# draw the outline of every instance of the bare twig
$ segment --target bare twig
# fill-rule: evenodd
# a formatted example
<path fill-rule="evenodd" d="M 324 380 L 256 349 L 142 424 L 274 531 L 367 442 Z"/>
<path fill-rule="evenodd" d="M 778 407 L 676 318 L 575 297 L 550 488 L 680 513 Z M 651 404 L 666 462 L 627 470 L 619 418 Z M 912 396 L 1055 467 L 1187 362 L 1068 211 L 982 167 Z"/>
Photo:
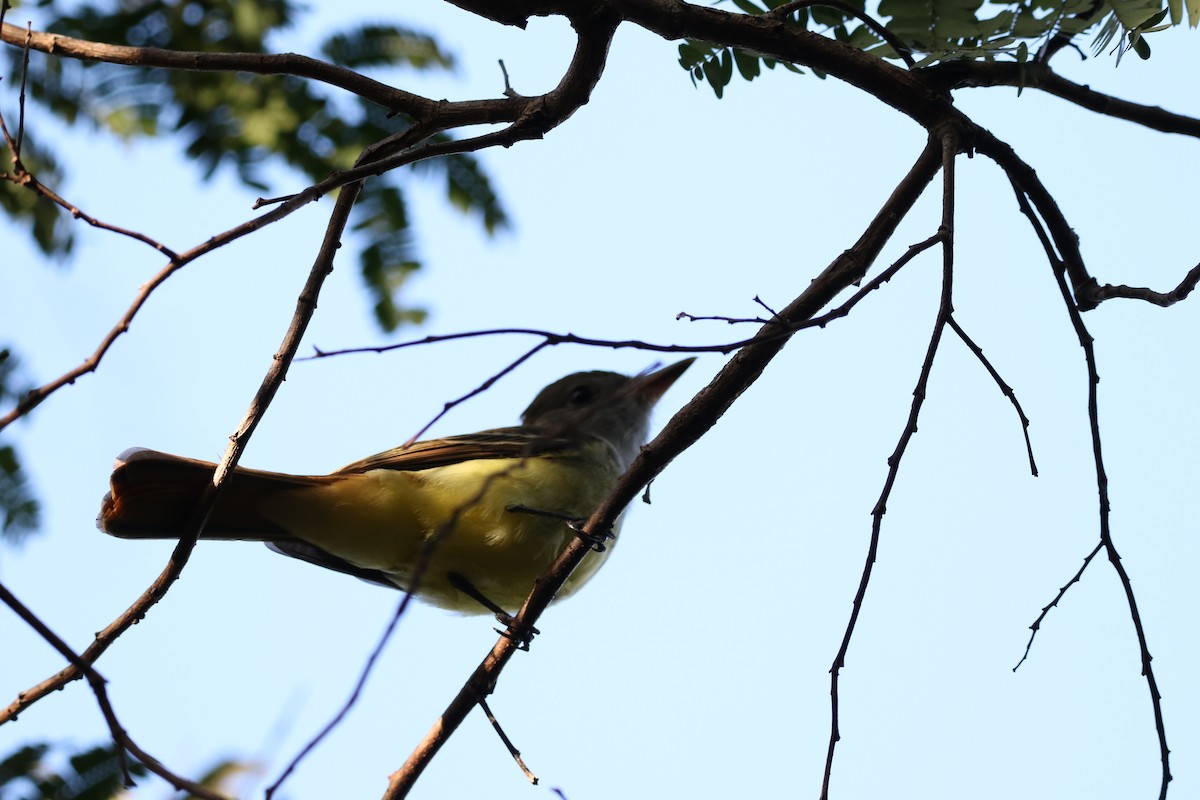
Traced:
<path fill-rule="evenodd" d="M 954 163 L 959 147 L 958 138 L 948 131 L 940 143 L 943 184 L 942 221 L 936 238 L 941 239 L 943 255 L 943 276 L 940 303 L 927 350 L 914 391 L 908 418 L 892 455 L 887 459 L 888 471 L 881 493 L 872 511 L 872 524 L 868 552 L 841 645 L 830 668 L 831 726 L 820 797 L 824 800 L 828 799 L 836 746 L 841 737 L 839 680 L 876 561 L 881 532 L 883 516 L 909 442 L 916 432 L 919 415 L 925 399 L 930 375 L 943 333 L 952 315 L 954 232 Z"/>
<path fill-rule="evenodd" d="M 1099 503 L 1100 540 L 1120 581 L 1135 630 L 1142 666 L 1142 674 L 1146 680 L 1151 699 L 1162 764 L 1159 800 L 1166 800 L 1169 783 L 1172 779 L 1161 698 L 1153 668 L 1145 631 L 1129 576 L 1122 562 L 1112 537 L 1110 525 L 1110 506 L 1107 475 L 1103 461 L 1098 406 L 1098 386 L 1099 382 L 1093 338 L 1083 322 L 1079 307 L 1073 302 L 1063 271 L 1054 271 L 1066 307 L 1081 346 L 1084 351 L 1088 375 L 1088 415 L 1091 434 Z"/>
<path fill-rule="evenodd" d="M 503 59 L 499 59 L 498 61 L 504 82 L 503 96 L 513 98 L 521 97 L 521 95 L 512 89 L 506 67 Z"/>
<path fill-rule="evenodd" d="M 1029 434 L 1029 420 L 1025 414 L 1013 389 L 1003 379 L 995 368 L 985 356 L 982 350 L 966 333 L 953 316 L 947 321 L 951 328 L 967 346 L 986 369 L 1000 389 L 1003 395 L 1009 399 L 1018 415 L 1021 424 L 1031 471 L 1034 477 L 1038 477 L 1038 470 L 1036 464 Z"/>
<path fill-rule="evenodd" d="M 853 294 L 845 303 L 822 315 L 786 324 L 779 317 L 758 321 L 765 326 L 778 326 L 774 332 L 761 331 L 752 337 L 728 343 L 711 345 L 690 345 L 660 344 L 636 340 L 609 340 L 528 328 L 498 328 L 428 336 L 419 339 L 385 345 L 326 350 L 315 349 L 314 355 L 296 359 L 300 361 L 363 353 L 380 354 L 395 350 L 431 344 L 472 338 L 508 335 L 534 336 L 544 339 L 533 349 L 564 344 L 569 344 L 616 349 L 634 349 L 653 352 L 688 353 L 716 352 L 727 355 L 749 345 L 775 338 L 785 339 L 802 330 L 825 326 L 847 315 L 863 299 L 889 281 L 918 254 L 940 242 L 942 234 L 936 233 L 924 241 L 911 245 L 901 257 Z M 494 381 L 528 358 L 528 353 L 499 375 L 495 376 L 484 386 L 452 402 L 456 405 L 490 387 Z M 722 317 L 696 317 L 682 312 L 676 317 L 692 320 L 716 320 L 736 323 L 744 320 Z M 417 436 L 423 435 L 428 425 Z"/>
<path fill-rule="evenodd" d="M 759 305 L 767 311 L 774 317 L 778 316 L 778 312 L 777 312 L 757 295 L 752 300 Z"/>
<path fill-rule="evenodd" d="M 358 701 L 369 677 L 385 647 L 415 596 L 419 593 L 433 555 L 458 528 L 463 515 L 477 507 L 496 481 L 503 480 L 524 465 L 524 460 L 519 460 L 515 465 L 489 475 L 474 494 L 460 503 L 423 544 L 401 599 L 391 620 L 367 660 L 351 693 L 345 702 L 330 720 L 300 751 L 287 766 L 276 781 L 266 791 L 266 799 L 270 800 L 274 794 L 305 758 L 342 722 Z"/>
<path fill-rule="evenodd" d="M 304 746 L 285 768 L 278 777 L 265 791 L 265 800 L 271 800 L 275 793 L 307 756 L 338 726 L 357 702 L 375 665 L 412 600 L 412 591 L 404 593 L 381 637 L 367 659 L 351 693 L 341 708 L 319 732 Z"/>
<path fill-rule="evenodd" d="M 1167 292 L 1159 292 L 1146 288 L 1107 284 L 1096 289 L 1093 296 L 1097 303 L 1116 298 L 1142 300 L 1161 307 L 1168 307 L 1187 298 L 1200 282 L 1200 263 L 1192 268 L 1175 288 Z"/>
<path fill-rule="evenodd" d="M 540 782 L 537 777 L 527 766 L 524 762 L 519 751 L 506 734 L 485 700 L 481 699 L 478 704 L 485 714 L 508 751 L 531 784 L 536 785 Z"/>
<path fill-rule="evenodd" d="M 685 320 L 690 322 L 711 321 L 717 321 L 724 322 L 731 325 L 736 324 L 753 324 L 760 325 L 771 324 L 775 321 L 761 317 L 743 318 L 718 315 L 695 315 L 688 312 L 679 312 L 674 319 L 679 320 Z"/>
<path fill-rule="evenodd" d="M 22 58 L 21 83 L 18 102 L 19 106 L 18 129 L 14 150 L 14 157 L 19 159 L 22 152 L 24 135 L 26 94 L 32 33 L 31 26 L 27 26 L 25 38 L 22 47 L 23 51 Z"/>
<path fill-rule="evenodd" d="M 1070 580 L 1061 587 L 1052 601 L 1042 608 L 1041 612 L 1030 626 L 1031 633 L 1024 652 L 1020 660 L 1012 669 L 1015 673 L 1028 657 L 1034 640 L 1040 629 L 1041 624 L 1052 608 L 1056 607 L 1072 585 L 1079 582 L 1083 574 L 1095 556 L 1099 553 L 1103 546 L 1103 542 L 1098 542 L 1094 548 L 1085 558 L 1080 568 Z"/>
<path fill-rule="evenodd" d="M 119 722 L 109 699 L 106 688 L 107 681 L 87 662 L 2 584 L 0 584 L 0 599 L 73 666 L 84 674 L 95 697 L 108 727 L 115 746 L 115 752 L 127 787 L 133 786 L 134 782 L 130 773 L 126 753 L 132 755 L 152 772 L 161 777 L 177 789 L 207 800 L 228 800 L 225 796 L 173 772 L 138 746 Z"/>
<path fill-rule="evenodd" d="M 289 327 L 266 375 L 216 469 L 213 477 L 184 528 L 185 533 L 172 553 L 168 564 L 147 590 L 123 613 L 96 635 L 95 641 L 79 656 L 86 664 L 93 664 L 122 633 L 142 618 L 166 593 L 181 573 L 223 486 L 227 481 L 259 421 L 282 383 L 316 306 L 317 297 L 325 278 L 332 270 L 332 264 L 353 203 L 358 194 L 356 186 L 339 193 L 323 243 L 297 301 L 297 307 Z M 47 694 L 80 677 L 80 670 L 73 664 L 21 694 L 0 713 L 0 724 L 15 718 L 17 714 Z"/>
<path fill-rule="evenodd" d="M 93 227 L 133 239 L 148 245 L 172 261 L 177 261 L 181 257 L 173 249 L 144 234 L 105 222 L 92 216 L 66 200 L 40 181 L 18 161 L 14 173 L 13 182 L 24 186 L 64 209 L 74 217 Z"/>
<path fill-rule="evenodd" d="M 1074 300 L 1067 282 L 1068 273 L 1048 234 L 1031 205 L 1027 185 L 1016 176 L 1008 173 L 1020 208 L 1029 220 L 1045 250 L 1077 338 L 1084 352 L 1088 379 L 1088 417 L 1091 436 L 1099 506 L 1100 545 L 1105 550 L 1122 586 L 1140 650 L 1142 669 L 1150 694 L 1162 765 L 1159 800 L 1166 800 L 1168 786 L 1172 778 L 1162 705 L 1144 628 L 1130 579 L 1122 563 L 1111 534 L 1108 483 L 1102 452 L 1098 405 L 1098 388 L 1099 380 L 1093 338 L 1083 321 L 1081 311 L 1086 309 L 1082 301 Z M 1074 580 L 1070 581 L 1050 605 L 1054 606 Z M 1095 551 L 1084 562 L 1085 569 Z"/>
<path fill-rule="evenodd" d="M 445 403 L 440 411 L 408 440 L 402 447 L 407 447 L 412 445 L 451 410 L 462 403 L 485 392 L 499 380 L 513 371 L 519 366 L 549 345 L 549 342 L 543 341 L 530 349 L 499 371 L 488 378 L 480 385 L 466 394 Z"/>

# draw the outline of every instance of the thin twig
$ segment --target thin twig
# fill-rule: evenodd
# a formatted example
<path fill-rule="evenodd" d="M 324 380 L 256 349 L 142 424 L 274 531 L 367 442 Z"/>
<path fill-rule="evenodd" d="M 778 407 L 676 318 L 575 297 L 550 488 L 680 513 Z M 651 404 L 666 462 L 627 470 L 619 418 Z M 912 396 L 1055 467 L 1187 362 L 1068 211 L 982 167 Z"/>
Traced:
<path fill-rule="evenodd" d="M 177 789 L 207 800 L 229 800 L 225 796 L 197 783 L 176 774 L 140 748 L 132 739 L 118 720 L 107 693 L 106 687 L 107 681 L 88 663 L 0 582 L 0 602 L 4 603 L 72 665 L 85 675 L 110 732 L 115 748 L 115 753 L 127 787 L 132 787 L 134 783 L 125 754 L 131 754 L 152 772 L 161 777 Z"/>
<path fill-rule="evenodd" d="M 1099 420 L 1098 401 L 1099 378 L 1093 339 L 1082 318 L 1083 302 L 1072 298 L 1071 288 L 1067 282 L 1068 271 L 1060 252 L 1056 252 L 1051 240 L 1034 210 L 1028 192 L 1029 186 L 1010 172 L 1009 178 L 1021 210 L 1029 220 L 1044 248 L 1069 317 L 1084 353 L 1088 380 L 1087 410 L 1091 436 L 1099 509 L 1100 546 L 1104 548 L 1121 584 L 1134 627 L 1141 658 L 1142 670 L 1150 694 L 1162 765 L 1159 800 L 1166 800 L 1169 784 L 1172 779 L 1161 698 L 1153 668 L 1145 632 L 1130 579 L 1122 563 L 1111 534 L 1108 482 L 1102 454 L 1102 440 Z"/>
<path fill-rule="evenodd" d="M 340 245 L 340 238 L 347 224 L 351 207 L 358 194 L 356 184 L 339 194 L 321 248 L 297 301 L 297 308 L 269 369 L 216 469 L 211 483 L 207 485 L 163 571 L 132 605 L 101 631 L 80 657 L 86 664 L 93 664 L 121 634 L 145 615 L 166 593 L 178 578 L 186 564 L 220 492 L 230 476 L 250 437 L 284 379 L 310 319 L 315 311 L 317 298 L 325 278 L 332 270 L 333 259 Z M 71 665 L 19 695 L 0 715 L 0 724 L 15 718 L 17 714 L 51 692 L 80 677 L 78 668 Z M 141 298 L 135 306 L 143 302 L 148 290 L 144 286 Z"/>
<path fill-rule="evenodd" d="M 1040 629 L 1041 624 L 1051 609 L 1056 608 L 1072 584 L 1078 583 L 1090 563 L 1103 547 L 1103 542 L 1098 542 L 1094 548 L 1085 558 L 1082 565 L 1072 578 L 1060 588 L 1053 600 L 1042 608 L 1041 612 L 1030 626 L 1031 633 L 1024 652 L 1020 660 L 1012 669 L 1015 673 L 1028 657 L 1034 640 Z"/>
<path fill-rule="evenodd" d="M 1029 431 L 1030 422 L 1025 414 L 1013 389 L 1003 379 L 999 373 L 985 356 L 982 350 L 966 333 L 953 315 L 949 320 L 948 324 L 986 369 L 1005 397 L 1009 399 L 1018 415 L 1021 424 L 1031 472 L 1034 477 L 1038 477 L 1038 471 L 1034 457 Z"/>
<path fill-rule="evenodd" d="M 32 38 L 32 26 L 27 24 L 25 41 L 23 45 L 21 83 L 18 101 L 19 105 L 18 128 L 14 152 L 14 156 L 19 159 L 22 152 L 25 122 L 26 90 Z"/>
<path fill-rule="evenodd" d="M 519 751 L 506 734 L 486 701 L 481 699 L 479 705 L 510 754 L 531 784 L 535 785 L 539 784 L 539 779 L 527 766 L 524 762 Z"/>
<path fill-rule="evenodd" d="M 773 317 L 777 317 L 778 313 L 770 306 L 764 301 L 763 301 L 759 295 L 755 295 L 753 301 L 770 313 Z"/>
<path fill-rule="evenodd" d="M 440 411 L 410 438 L 402 447 L 409 447 L 417 441 L 452 409 L 464 402 L 487 391 L 499 380 L 513 371 L 519 366 L 549 345 L 549 341 L 543 341 L 530 349 L 499 371 L 488 378 L 480 385 L 466 394 L 445 403 Z"/>
<path fill-rule="evenodd" d="M 1097 303 L 1116 298 L 1142 300 L 1161 307 L 1168 307 L 1187 298 L 1200 282 L 1200 263 L 1192 268 L 1175 288 L 1167 292 L 1159 292 L 1146 288 L 1107 284 L 1096 289 L 1093 296 Z"/>
<path fill-rule="evenodd" d="M 901 257 L 853 294 L 846 302 L 825 314 L 789 323 L 783 322 L 777 314 L 775 319 L 760 321 L 765 326 L 777 326 L 776 330 L 768 332 L 760 331 L 754 336 L 732 342 L 712 345 L 686 345 L 653 343 L 640 340 L 609 340 L 528 328 L 496 328 L 428 336 L 418 339 L 384 345 L 325 350 L 315 348 L 312 356 L 297 358 L 298 362 L 354 354 L 380 354 L 400 349 L 472 338 L 511 335 L 535 336 L 544 339 L 536 348 L 568 344 L 616 349 L 634 349 L 652 352 L 691 353 L 715 352 L 728 355 L 747 346 L 773 339 L 785 340 L 800 331 L 810 328 L 822 328 L 834 321 L 846 317 L 854 307 L 872 292 L 882 287 L 918 254 L 940 242 L 942 234 L 936 233 L 926 240 L 911 245 Z M 693 317 L 683 312 L 675 318 L 729 320 L 723 317 Z M 456 402 L 479 393 L 475 391 Z"/>
<path fill-rule="evenodd" d="M 934 361 L 945 329 L 953 313 L 954 189 L 954 163 L 958 150 L 958 139 L 948 132 L 940 143 L 943 178 L 942 222 L 936 237 L 942 242 L 943 258 L 943 277 L 939 308 L 914 392 L 907 421 L 894 450 L 887 460 L 888 470 L 881 493 L 871 513 L 872 521 L 868 551 L 841 644 L 830 669 L 831 680 L 830 689 L 831 725 L 820 798 L 829 799 L 833 762 L 837 743 L 841 740 L 840 723 L 840 674 L 845 665 L 848 651 L 865 598 L 877 556 L 883 517 L 907 447 L 916 432 L 920 411 L 923 405 Z"/>
<path fill-rule="evenodd" d="M 107 223 L 85 212 L 59 195 L 40 181 L 21 164 L 18 164 L 14 182 L 21 184 L 64 209 L 74 218 L 79 219 L 91 226 L 130 238 L 148 245 L 172 261 L 177 261 L 181 257 L 175 250 L 142 233 Z"/>
<path fill-rule="evenodd" d="M 1146 635 L 1130 579 L 1117 550 L 1111 532 L 1108 481 L 1102 455 L 1100 426 L 1098 411 L 1098 388 L 1099 380 L 1093 338 L 1083 322 L 1080 310 L 1074 302 L 1062 271 L 1056 271 L 1055 275 L 1066 307 L 1084 352 L 1088 375 L 1088 415 L 1091 434 L 1099 503 L 1100 540 L 1120 581 L 1135 630 L 1142 663 L 1142 673 L 1146 680 L 1151 699 L 1162 764 L 1159 800 L 1166 800 L 1168 786 L 1172 778 L 1169 763 L 1169 748 L 1167 743 L 1161 698 L 1153 668 Z"/>
<path fill-rule="evenodd" d="M 359 700 L 366 683 L 385 647 L 415 596 L 419 595 L 423 583 L 434 554 L 457 529 L 463 515 L 476 508 L 497 481 L 506 479 L 523 467 L 526 462 L 522 459 L 512 466 L 487 476 L 475 493 L 455 507 L 452 512 L 423 543 L 401 599 L 387 627 L 369 656 L 349 697 L 329 721 L 299 752 L 286 767 L 279 777 L 266 791 L 266 800 L 271 800 L 274 794 L 307 756 L 343 721 Z"/>
<path fill-rule="evenodd" d="M 382 635 L 363 666 L 358 679 L 348 698 L 339 710 L 329 721 L 297 754 L 285 768 L 278 777 L 265 791 L 265 800 L 271 800 L 275 793 L 300 764 L 341 722 L 357 702 L 365 686 L 367 681 L 386 645 L 411 602 L 413 596 L 410 590 L 403 595 Z"/>

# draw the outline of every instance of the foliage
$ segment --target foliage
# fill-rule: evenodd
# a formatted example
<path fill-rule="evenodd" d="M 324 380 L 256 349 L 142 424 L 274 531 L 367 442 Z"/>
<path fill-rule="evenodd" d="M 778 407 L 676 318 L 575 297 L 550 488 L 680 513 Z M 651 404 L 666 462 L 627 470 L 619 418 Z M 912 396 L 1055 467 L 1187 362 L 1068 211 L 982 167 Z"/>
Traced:
<path fill-rule="evenodd" d="M 30 489 L 21 468 L 20 460 L 16 450 L 12 445 L 0 444 L 0 514 L 2 518 L 0 525 L 0 537 L 14 542 L 19 541 L 37 528 L 39 522 L 40 506 Z M 0 349 L 0 402 L 16 398 L 23 392 L 15 386 L 17 366 L 16 361 L 8 349 Z"/>
<path fill-rule="evenodd" d="M 346 100 L 325 85 L 294 77 L 130 68 L 33 54 L 27 75 L 30 99 L 69 123 L 84 122 L 122 137 L 174 135 L 207 179 L 222 167 L 233 169 L 244 184 L 266 193 L 268 167 L 284 164 L 314 182 L 350 165 L 363 147 L 401 129 L 408 120 L 361 100 Z M 220 0 L 206 4 L 179 0 L 95 0 L 71 6 L 63 0 L 47 0 L 38 5 L 52 32 L 93 41 L 188 51 L 268 52 L 270 38 L 293 23 L 301 8 L 290 0 Z M 360 255 L 360 270 L 375 307 L 377 321 L 386 331 L 423 318 L 425 312 L 401 306 L 399 294 L 407 276 L 420 267 L 399 179 L 393 173 L 367 183 L 364 207 L 357 211 L 356 228 L 370 236 Z M 396 25 L 362 24 L 330 34 L 320 46 L 322 58 L 349 68 L 449 70 L 454 59 L 429 35 Z M 508 218 L 489 180 L 473 156 L 461 155 L 432 162 L 424 169 L 444 181 L 447 198 L 456 208 L 476 216 L 489 233 L 507 226 Z M 64 255 L 72 245 L 68 219 L 18 186 L 0 185 L 0 203 L 11 216 L 31 222 L 37 245 L 47 254 Z M 27 165 L 47 183 L 59 183 L 54 156 L 40 142 L 38 151 L 25 151 Z M 9 80 L 19 84 L 22 53 L 10 48 Z"/>
<path fill-rule="evenodd" d="M 65 769 L 57 766 L 63 757 L 54 755 L 54 748 L 46 742 L 24 746 L 0 760 L 0 800 L 113 800 L 126 796 L 120 762 L 112 745 L 91 748 L 66 756 Z M 230 783 L 243 775 L 258 769 L 254 763 L 234 760 L 222 760 L 213 765 L 197 782 L 201 786 L 233 796 Z M 127 761 L 131 777 L 140 778 L 149 774 L 145 765 Z M 179 794 L 181 800 L 193 800 L 195 794 Z"/>
<path fill-rule="evenodd" d="M 95 747 L 69 756 L 64 769 L 55 769 L 47 757 L 52 747 L 46 744 L 36 744 L 23 747 L 0 761 L 0 797 L 4 800 L 107 800 L 118 797 L 123 788 L 120 764 L 113 747 Z M 137 763 L 130 763 L 129 770 L 132 775 L 139 777 L 147 774 L 146 767 Z"/>
<path fill-rule="evenodd" d="M 1113 51 L 1119 56 L 1131 48 L 1144 59 L 1151 55 L 1145 34 L 1184 22 L 1185 0 L 1143 0 L 1017 0 L 1003 5 L 980 0 L 879 0 L 877 8 L 868 10 L 864 0 L 830 0 L 830 4 L 804 4 L 779 18 L 884 59 L 901 60 L 906 55 L 914 57 L 916 68 L 953 60 L 1009 60 L 1023 63 L 1052 41 L 1065 45 L 1091 30 L 1093 55 L 1104 51 L 1116 41 Z M 779 61 L 751 51 L 689 39 L 679 45 L 679 64 L 690 73 L 693 84 L 706 81 L 720 98 L 732 78 L 734 65 L 747 82 L 760 75 L 762 66 L 773 69 Z M 745 14 L 758 15 L 788 10 L 786 0 L 732 0 Z M 1200 0 L 1186 0 L 1187 21 L 1194 27 L 1200 22 Z M 866 16 L 878 19 L 894 39 L 889 42 L 866 22 Z M 900 44 L 907 52 L 899 52 L 894 44 Z"/>

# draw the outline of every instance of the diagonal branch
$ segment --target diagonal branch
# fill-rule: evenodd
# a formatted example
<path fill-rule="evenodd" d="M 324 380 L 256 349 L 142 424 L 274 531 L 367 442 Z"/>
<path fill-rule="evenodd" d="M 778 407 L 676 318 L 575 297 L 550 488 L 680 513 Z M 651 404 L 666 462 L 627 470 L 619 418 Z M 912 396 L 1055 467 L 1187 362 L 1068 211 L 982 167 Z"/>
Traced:
<path fill-rule="evenodd" d="M 2 584 L 0 584 L 0 601 L 7 605 L 62 656 L 85 675 L 107 724 L 116 749 L 117 758 L 123 773 L 126 786 L 134 786 L 127 763 L 126 754 L 132 755 L 152 772 L 161 777 L 177 789 L 206 800 L 228 800 L 224 796 L 202 785 L 177 775 L 143 750 L 135 743 L 118 720 L 107 693 L 106 687 L 107 681 L 89 664 Z"/>
<path fill-rule="evenodd" d="M 1042 608 L 1041 612 L 1030 626 L 1031 633 L 1024 652 L 1020 660 L 1013 668 L 1014 673 L 1027 659 L 1036 635 L 1040 630 L 1041 624 L 1051 609 L 1057 607 L 1059 603 L 1072 585 L 1079 582 L 1090 563 L 1103 547 L 1103 542 L 1098 542 L 1094 548 L 1085 558 L 1080 568 L 1068 582 L 1062 586 L 1052 601 Z"/>
<path fill-rule="evenodd" d="M 983 351 L 965 331 L 953 316 L 947 321 L 950 327 L 977 358 L 992 377 L 1004 396 L 1009 399 L 1018 415 L 1021 424 L 1032 476 L 1037 477 L 1038 471 L 1029 434 L 1029 428 L 1030 422 L 1017 398 L 1014 390 L 1005 382 L 1000 374 L 985 356 Z"/>
<path fill-rule="evenodd" d="M 776 325 L 765 325 L 753 342 L 737 352 L 716 377 L 667 423 L 662 432 L 641 452 L 609 496 L 582 527 L 586 534 L 607 529 L 631 500 L 677 456 L 707 432 L 784 346 L 788 339 L 779 337 Z M 405 797 L 427 765 L 474 707 L 490 693 L 522 636 L 527 635 L 563 583 L 587 553 L 591 545 L 582 536 L 571 543 L 547 573 L 538 580 L 507 634 L 499 639 L 404 764 L 390 777 L 386 800 Z M 931 141 L 855 245 L 842 254 L 778 315 L 778 321 L 793 325 L 809 318 L 862 277 L 940 167 L 940 146 Z"/>
<path fill-rule="evenodd" d="M 973 141 L 978 151 L 992 159 L 1002 170 L 1020 194 L 1027 198 L 1045 223 L 1044 229 L 1038 226 L 1049 238 L 1058 254 L 1055 260 L 1070 278 L 1070 287 L 1080 310 L 1090 310 L 1096 307 L 1095 291 L 1098 283 L 1089 273 L 1080 250 L 1078 237 L 1062 212 L 1053 196 L 1043 184 L 1032 167 L 1022 160 L 1010 146 L 981 127 L 975 126 L 973 130 Z"/>

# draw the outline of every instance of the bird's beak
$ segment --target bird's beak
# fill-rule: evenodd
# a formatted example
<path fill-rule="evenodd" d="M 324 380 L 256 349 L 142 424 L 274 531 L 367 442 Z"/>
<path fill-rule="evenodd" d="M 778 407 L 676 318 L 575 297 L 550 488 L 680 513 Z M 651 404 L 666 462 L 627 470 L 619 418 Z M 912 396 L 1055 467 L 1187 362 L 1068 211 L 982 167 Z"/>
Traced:
<path fill-rule="evenodd" d="M 661 397 L 686 370 L 696 360 L 693 356 L 658 370 L 637 376 L 634 380 L 633 389 L 634 394 L 648 406 L 654 405 Z"/>

